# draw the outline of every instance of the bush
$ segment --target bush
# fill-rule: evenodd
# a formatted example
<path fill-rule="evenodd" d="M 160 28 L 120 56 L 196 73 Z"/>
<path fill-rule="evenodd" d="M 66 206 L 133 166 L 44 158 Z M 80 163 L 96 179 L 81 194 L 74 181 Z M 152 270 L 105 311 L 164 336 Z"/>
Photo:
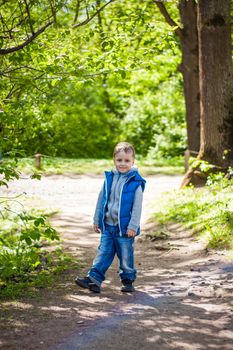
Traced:
<path fill-rule="evenodd" d="M 40 215 L 40 216 L 23 211 L 18 213 L 15 213 L 10 206 L 4 208 L 6 209 L 1 208 L 1 215 L 0 224 L 2 229 L 0 236 L 0 280 L 5 281 L 15 278 L 23 277 L 25 273 L 28 273 L 38 268 L 41 264 L 41 248 L 45 241 L 59 240 L 59 237 L 55 229 L 48 224 L 45 216 Z"/>

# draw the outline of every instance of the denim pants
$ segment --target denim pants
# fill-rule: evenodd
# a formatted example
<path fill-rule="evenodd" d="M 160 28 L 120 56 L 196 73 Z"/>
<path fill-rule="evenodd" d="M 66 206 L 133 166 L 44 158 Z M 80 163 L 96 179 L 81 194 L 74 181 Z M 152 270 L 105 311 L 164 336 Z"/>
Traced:
<path fill-rule="evenodd" d="M 116 253 L 119 260 L 119 276 L 121 280 L 126 279 L 133 281 L 136 279 L 136 271 L 134 268 L 134 237 L 120 236 L 118 226 L 113 226 L 105 224 L 105 231 L 101 235 L 101 240 L 98 249 L 96 257 L 93 262 L 93 264 L 87 275 L 93 282 L 100 286 L 105 279 L 105 274 L 108 269 L 112 263 Z"/>

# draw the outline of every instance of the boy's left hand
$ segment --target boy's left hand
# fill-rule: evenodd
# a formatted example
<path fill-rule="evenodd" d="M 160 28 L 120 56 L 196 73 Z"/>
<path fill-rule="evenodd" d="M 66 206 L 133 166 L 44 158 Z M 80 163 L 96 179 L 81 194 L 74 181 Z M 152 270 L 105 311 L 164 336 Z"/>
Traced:
<path fill-rule="evenodd" d="M 127 232 L 127 236 L 130 237 L 135 237 L 136 235 L 136 231 L 128 229 Z"/>

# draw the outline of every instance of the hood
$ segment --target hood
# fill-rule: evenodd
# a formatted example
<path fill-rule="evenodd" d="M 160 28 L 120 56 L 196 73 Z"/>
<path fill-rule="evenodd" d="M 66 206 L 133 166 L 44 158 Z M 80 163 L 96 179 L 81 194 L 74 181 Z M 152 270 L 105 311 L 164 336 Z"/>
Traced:
<path fill-rule="evenodd" d="M 115 175 L 127 176 L 132 173 L 138 172 L 138 167 L 135 165 L 133 165 L 129 171 L 125 173 L 122 173 L 117 170 L 115 169 L 117 168 L 112 169 L 112 173 Z"/>

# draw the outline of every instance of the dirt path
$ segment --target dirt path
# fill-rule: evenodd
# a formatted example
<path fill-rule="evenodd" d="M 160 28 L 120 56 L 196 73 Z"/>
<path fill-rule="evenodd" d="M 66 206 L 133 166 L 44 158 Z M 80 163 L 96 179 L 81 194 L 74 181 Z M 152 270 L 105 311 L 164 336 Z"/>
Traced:
<path fill-rule="evenodd" d="M 146 239 L 146 235 L 155 229 L 154 225 L 146 222 L 153 211 L 153 200 L 162 200 L 162 192 L 179 186 L 180 178 L 169 176 L 155 176 L 147 177 L 147 189 L 145 193 L 142 225 L 144 232 L 136 241 L 136 265 L 138 272 L 136 287 L 137 291 L 131 296 L 120 293 L 120 285 L 117 275 L 117 260 L 108 273 L 101 295 L 90 294 L 87 290 L 80 289 L 72 282 L 77 274 L 85 274 L 95 254 L 99 236 L 91 231 L 92 216 L 98 191 L 102 183 L 102 177 L 90 176 L 78 176 L 70 177 L 54 176 L 43 178 L 40 182 L 32 180 L 22 180 L 12 183 L 8 191 L 9 195 L 26 191 L 30 197 L 30 205 L 61 210 L 52 221 L 62 234 L 65 248 L 80 260 L 87 263 L 81 270 L 70 271 L 62 276 L 61 281 L 55 286 L 42 290 L 38 298 L 27 298 L 14 302 L 2 303 L 0 349 L 47 349 L 51 350 L 106 349 L 148 349 L 169 350 L 210 349 L 229 350 L 233 348 L 233 269 L 232 262 L 219 253 L 206 253 L 202 245 L 179 225 L 171 225 L 167 227 L 168 239 L 154 242 Z"/>

